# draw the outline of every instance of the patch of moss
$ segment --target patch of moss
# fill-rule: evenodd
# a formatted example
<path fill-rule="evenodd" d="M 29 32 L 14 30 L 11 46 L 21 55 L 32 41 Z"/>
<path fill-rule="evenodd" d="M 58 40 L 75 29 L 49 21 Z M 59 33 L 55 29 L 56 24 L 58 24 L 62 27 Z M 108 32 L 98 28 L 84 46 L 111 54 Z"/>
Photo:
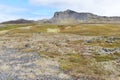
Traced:
<path fill-rule="evenodd" d="M 111 35 L 115 36 L 120 35 L 120 25 L 118 24 L 81 24 L 77 25 L 73 25 L 75 26 L 68 29 L 63 29 L 62 32 L 65 33 L 69 33 L 82 35 L 91 36 L 111 36 Z"/>
<path fill-rule="evenodd" d="M 102 68 L 104 67 L 101 67 L 101 65 L 95 61 L 93 57 L 86 57 L 85 55 L 75 54 L 61 54 L 57 53 L 43 52 L 40 51 L 39 54 L 41 57 L 48 58 L 57 59 L 59 62 L 60 68 L 68 74 L 72 76 L 79 77 L 79 75 L 82 75 L 80 74 L 84 75 L 99 76 L 107 75 L 109 73 Z"/>
<path fill-rule="evenodd" d="M 34 24 L 12 24 L 10 25 L 4 25 L 4 27 L 0 27 L 0 31 L 4 30 L 8 30 L 17 28 L 22 27 L 33 25 Z"/>
<path fill-rule="evenodd" d="M 19 30 L 21 29 L 16 29 L 11 32 L 18 33 L 46 33 L 47 31 L 47 29 L 59 29 L 57 25 L 33 25 L 30 29 L 26 30 L 23 29 Z"/>
<path fill-rule="evenodd" d="M 40 51 L 39 54 L 40 56 L 44 57 L 53 58 L 57 58 L 61 56 L 61 54 L 59 53 L 57 53 L 45 52 Z"/>
<path fill-rule="evenodd" d="M 87 58 L 82 55 L 78 54 L 71 54 L 67 55 L 64 55 L 64 58 L 63 56 L 61 60 L 60 58 L 60 68 L 66 72 L 67 72 L 71 75 L 75 76 L 79 76 L 80 74 L 91 75 L 103 75 L 107 73 L 107 71 L 105 71 L 102 67 L 101 68 L 99 64 L 94 61 L 94 59 Z"/>
<path fill-rule="evenodd" d="M 47 32 L 48 27 L 50 29 L 57 29 L 59 27 L 56 25 L 37 25 L 31 28 L 31 32 Z"/>
<path fill-rule="evenodd" d="M 84 42 L 83 40 L 76 40 L 78 41 L 73 41 L 70 43 L 75 44 L 80 44 Z"/>
<path fill-rule="evenodd" d="M 94 57 L 98 63 L 99 62 L 108 61 L 118 59 L 118 57 L 113 54 L 108 54 L 106 55 L 95 55 Z"/>

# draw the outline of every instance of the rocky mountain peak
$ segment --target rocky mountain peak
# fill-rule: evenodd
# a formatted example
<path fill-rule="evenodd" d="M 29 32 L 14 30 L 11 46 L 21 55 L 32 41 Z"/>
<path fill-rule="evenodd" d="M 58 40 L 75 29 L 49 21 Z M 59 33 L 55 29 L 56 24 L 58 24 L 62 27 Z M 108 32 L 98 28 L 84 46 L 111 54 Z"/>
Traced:
<path fill-rule="evenodd" d="M 91 13 L 89 13 L 85 12 L 87 13 L 83 12 L 81 13 L 74 11 L 73 11 L 69 9 L 66 9 L 68 10 L 57 12 L 56 11 L 54 15 L 50 20 L 51 24 L 52 23 L 65 24 L 63 23 L 67 24 L 65 23 L 69 24 L 72 23 L 70 24 L 75 23 L 120 23 L 120 17 L 113 17 L 101 16 Z"/>
<path fill-rule="evenodd" d="M 63 12 L 67 13 L 77 13 L 75 11 L 68 9 L 65 11 Z"/>
<path fill-rule="evenodd" d="M 90 19 L 92 17 L 96 17 L 98 16 L 91 13 L 81 13 L 73 11 L 69 9 L 66 9 L 68 10 L 57 12 L 56 11 L 52 19 L 50 20 L 54 23 L 66 23 L 73 22 L 77 23 L 81 21 L 86 21 Z"/>

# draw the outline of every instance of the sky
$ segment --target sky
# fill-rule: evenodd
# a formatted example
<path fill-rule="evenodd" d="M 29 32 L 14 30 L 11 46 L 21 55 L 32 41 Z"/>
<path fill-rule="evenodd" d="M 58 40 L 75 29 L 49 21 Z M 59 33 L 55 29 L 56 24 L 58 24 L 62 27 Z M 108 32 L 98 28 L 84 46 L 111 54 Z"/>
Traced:
<path fill-rule="evenodd" d="M 34 20 L 47 19 L 51 18 L 54 14 L 54 12 L 59 11 L 63 11 L 69 9 L 79 12 L 88 12 L 103 16 L 120 16 L 120 0 L 0 0 L 0 22 L 11 20 L 20 19 L 22 18 L 27 19 Z"/>

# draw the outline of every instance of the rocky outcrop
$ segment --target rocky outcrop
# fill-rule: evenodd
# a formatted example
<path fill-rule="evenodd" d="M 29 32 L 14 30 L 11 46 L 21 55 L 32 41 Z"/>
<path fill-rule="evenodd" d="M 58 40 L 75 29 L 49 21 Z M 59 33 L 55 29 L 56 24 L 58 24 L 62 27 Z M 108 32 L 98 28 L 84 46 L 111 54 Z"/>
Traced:
<path fill-rule="evenodd" d="M 71 23 L 75 22 L 74 23 L 80 22 L 87 21 L 91 18 L 93 17 L 96 18 L 97 16 L 93 14 L 89 13 L 80 13 L 70 10 L 65 10 L 67 11 L 59 12 L 55 12 L 55 13 L 52 19 L 51 20 L 52 22 L 59 23 L 68 23 L 73 22 Z"/>
<path fill-rule="evenodd" d="M 66 10 L 66 11 L 55 12 L 54 17 L 53 15 L 53 19 L 52 17 L 49 22 L 54 23 L 60 24 L 63 23 L 63 24 L 66 23 L 70 24 L 73 23 L 120 23 L 120 17 L 114 17 L 100 16 L 90 13 L 81 13 L 70 10 Z"/>

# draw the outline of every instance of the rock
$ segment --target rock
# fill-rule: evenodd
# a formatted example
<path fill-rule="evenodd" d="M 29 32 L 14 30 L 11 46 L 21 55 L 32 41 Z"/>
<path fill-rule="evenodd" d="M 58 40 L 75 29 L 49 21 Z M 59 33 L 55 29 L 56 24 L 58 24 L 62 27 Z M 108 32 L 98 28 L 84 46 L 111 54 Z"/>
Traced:
<path fill-rule="evenodd" d="M 25 48 L 30 48 L 30 44 L 25 44 Z"/>
<path fill-rule="evenodd" d="M 61 24 L 66 24 L 81 23 L 119 23 L 120 19 L 120 17 L 113 17 L 101 16 L 90 13 L 81 13 L 74 11 L 67 9 L 69 10 L 64 11 L 56 12 L 55 13 L 53 17 L 53 19 L 52 17 L 49 21 L 48 19 L 48 22 L 52 23 L 56 24 L 54 23 Z"/>

